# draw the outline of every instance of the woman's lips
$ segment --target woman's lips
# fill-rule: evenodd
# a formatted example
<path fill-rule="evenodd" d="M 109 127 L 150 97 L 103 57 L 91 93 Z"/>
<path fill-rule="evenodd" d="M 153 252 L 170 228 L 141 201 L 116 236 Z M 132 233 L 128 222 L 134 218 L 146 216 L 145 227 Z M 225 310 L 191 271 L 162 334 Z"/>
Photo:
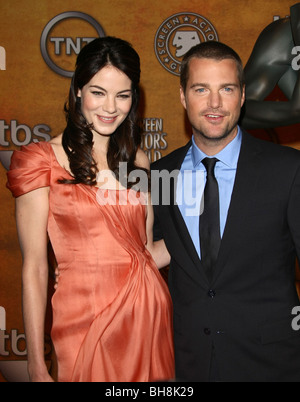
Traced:
<path fill-rule="evenodd" d="M 113 117 L 111 117 L 101 116 L 97 115 L 98 119 L 102 122 L 106 124 L 111 124 L 115 122 L 117 118 L 117 116 Z"/>

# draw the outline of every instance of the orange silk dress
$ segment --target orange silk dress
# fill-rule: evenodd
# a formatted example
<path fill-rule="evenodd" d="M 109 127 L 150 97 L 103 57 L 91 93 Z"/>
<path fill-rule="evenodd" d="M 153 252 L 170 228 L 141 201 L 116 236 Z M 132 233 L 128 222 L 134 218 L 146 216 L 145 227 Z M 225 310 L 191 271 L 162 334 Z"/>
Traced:
<path fill-rule="evenodd" d="M 58 380 L 62 382 L 142 382 L 166 380 L 174 378 L 174 366 L 172 316 L 172 303 L 168 289 L 145 245 L 146 241 L 146 207 L 142 201 L 126 203 L 130 190 L 103 190 L 82 184 L 58 184 L 57 179 L 70 178 L 69 173 L 59 165 L 51 145 L 45 142 L 31 144 L 14 152 L 8 177 L 7 186 L 16 198 L 40 187 L 50 187 L 49 204 L 48 233 L 60 271 L 58 287 L 52 298 L 53 322 L 51 335 L 58 361 Z"/>

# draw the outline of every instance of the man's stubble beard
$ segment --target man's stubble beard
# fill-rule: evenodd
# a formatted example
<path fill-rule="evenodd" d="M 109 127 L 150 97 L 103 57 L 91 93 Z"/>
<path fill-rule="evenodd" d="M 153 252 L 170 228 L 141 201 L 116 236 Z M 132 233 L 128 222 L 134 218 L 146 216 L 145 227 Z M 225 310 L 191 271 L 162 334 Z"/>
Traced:
<path fill-rule="evenodd" d="M 238 123 L 239 119 L 237 119 L 231 127 L 226 130 L 225 131 L 224 133 L 217 137 L 212 137 L 208 135 L 203 131 L 200 130 L 193 126 L 192 125 L 192 130 L 195 137 L 196 138 L 202 139 L 206 144 L 217 145 L 223 142 L 227 142 L 225 140 L 232 135 L 234 131 L 234 137 L 237 133 L 238 129 Z"/>

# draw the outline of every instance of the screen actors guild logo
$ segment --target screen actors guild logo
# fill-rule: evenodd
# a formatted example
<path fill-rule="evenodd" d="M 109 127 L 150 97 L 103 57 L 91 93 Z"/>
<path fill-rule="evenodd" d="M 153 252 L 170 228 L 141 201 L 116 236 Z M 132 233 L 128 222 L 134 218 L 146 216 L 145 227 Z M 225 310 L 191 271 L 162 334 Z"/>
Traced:
<path fill-rule="evenodd" d="M 156 33 L 155 40 L 155 52 L 158 60 L 165 69 L 175 75 L 179 76 L 181 63 L 183 56 L 194 46 L 202 42 L 209 41 L 218 41 L 218 36 L 216 31 L 212 24 L 207 19 L 200 15 L 193 13 L 178 13 L 180 14 L 175 14 L 168 18 L 161 24 Z"/>

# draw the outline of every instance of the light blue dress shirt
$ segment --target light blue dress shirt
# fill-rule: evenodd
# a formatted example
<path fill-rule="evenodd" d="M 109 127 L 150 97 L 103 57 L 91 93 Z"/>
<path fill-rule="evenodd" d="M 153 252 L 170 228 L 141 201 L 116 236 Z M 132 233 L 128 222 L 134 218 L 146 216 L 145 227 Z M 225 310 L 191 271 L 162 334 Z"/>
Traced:
<path fill-rule="evenodd" d="M 199 221 L 200 223 L 199 214 L 201 214 L 203 194 L 206 181 L 206 170 L 202 162 L 204 158 L 209 157 L 198 148 L 193 137 L 192 140 L 192 145 L 188 151 L 181 167 L 177 184 L 176 201 L 199 256 L 201 258 L 199 234 Z M 238 134 L 223 150 L 214 156 L 219 160 L 216 164 L 215 169 L 215 175 L 218 182 L 220 202 L 220 233 L 222 238 L 224 231 L 235 179 L 237 166 L 241 145 L 242 137 L 240 128 L 238 128 Z"/>

